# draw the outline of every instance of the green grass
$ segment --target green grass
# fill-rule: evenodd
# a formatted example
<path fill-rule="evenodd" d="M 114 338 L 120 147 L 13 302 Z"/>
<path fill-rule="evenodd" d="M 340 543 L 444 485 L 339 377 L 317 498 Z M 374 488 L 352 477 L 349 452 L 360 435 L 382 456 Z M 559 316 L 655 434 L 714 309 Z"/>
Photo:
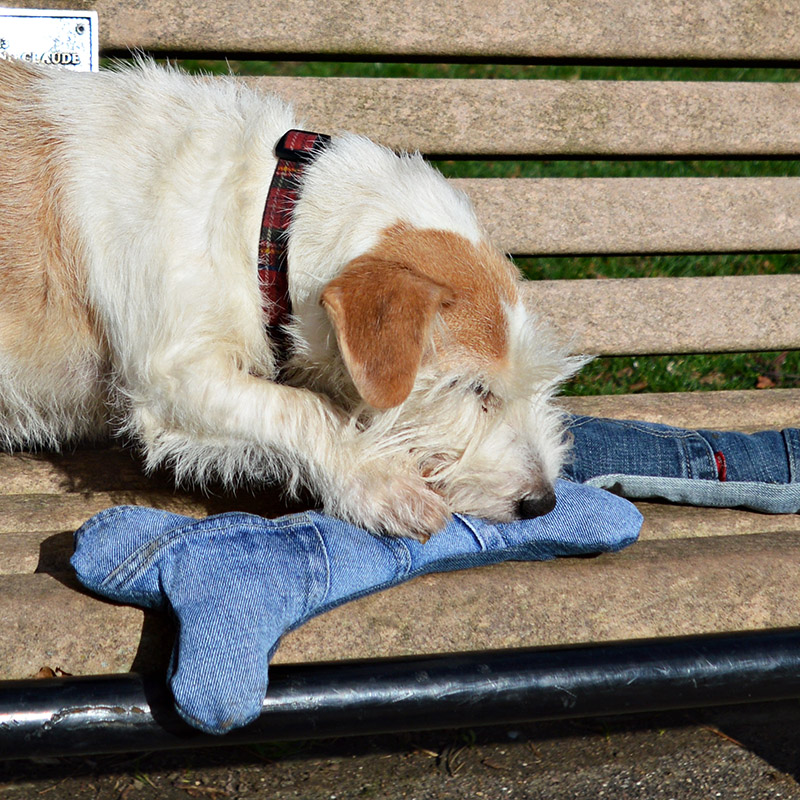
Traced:
<path fill-rule="evenodd" d="M 783 253 L 687 255 L 627 256 L 590 256 L 518 258 L 516 262 L 527 278 L 534 280 L 551 279 L 667 277 L 698 277 L 771 274 L 793 274 L 800 271 L 800 255 Z"/>
<path fill-rule="evenodd" d="M 186 70 L 198 72 L 230 73 L 244 75 L 291 75 L 317 77 L 434 78 L 474 79 L 581 80 L 657 80 L 712 81 L 792 82 L 800 80 L 800 69 L 780 68 L 704 67 L 678 66 L 603 66 L 567 65 L 465 64 L 416 63 L 296 61 L 233 61 L 188 60 L 179 62 Z"/>
<path fill-rule="evenodd" d="M 385 78 L 405 78 L 573 80 L 736 81 L 791 82 L 800 81 L 800 69 L 664 66 L 513 65 L 304 62 L 239 62 L 187 61 L 181 65 L 192 71 L 253 75 L 350 76 Z M 603 358 L 591 363 L 567 388 L 567 394 L 581 394 L 784 387 L 800 387 L 800 352 Z M 433 162 L 447 177 L 517 177 L 540 178 L 593 177 L 759 177 L 800 176 L 800 160 L 572 160 L 534 159 L 481 161 L 453 160 Z M 694 256 L 678 255 L 518 259 L 519 265 L 529 279 L 668 277 L 794 273 L 800 272 L 800 254 L 735 254 Z"/>
<path fill-rule="evenodd" d="M 697 391 L 767 388 L 787 388 L 800 386 L 800 351 L 761 353 L 598 358 L 587 366 L 564 390 L 567 395 L 616 394 L 623 393 Z"/>
<path fill-rule="evenodd" d="M 492 160 L 482 161 L 460 160 L 432 161 L 448 178 L 579 178 L 704 177 L 800 177 L 800 160 L 660 160 L 613 160 L 609 161 L 572 159 L 558 160 Z"/>

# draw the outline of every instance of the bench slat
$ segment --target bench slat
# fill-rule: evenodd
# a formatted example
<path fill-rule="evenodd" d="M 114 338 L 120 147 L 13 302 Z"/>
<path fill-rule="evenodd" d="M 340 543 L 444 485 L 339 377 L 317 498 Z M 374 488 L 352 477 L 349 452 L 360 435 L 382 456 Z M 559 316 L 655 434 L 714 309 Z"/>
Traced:
<path fill-rule="evenodd" d="M 625 157 L 740 156 L 781 155 L 790 159 L 800 153 L 800 83 L 555 80 L 401 79 L 264 77 L 248 79 L 258 86 L 280 94 L 296 103 L 298 114 L 312 129 L 333 132 L 351 129 L 396 149 L 419 150 L 431 156 L 453 155 L 479 158 L 544 156 Z"/>
<path fill-rule="evenodd" d="M 267 488 L 260 493 L 235 496 L 205 496 L 200 493 L 167 492 L 156 489 L 136 489 L 107 492 L 98 491 L 62 494 L 42 494 L 32 493 L 0 495 L 0 539 L 5 534 L 44 531 L 74 531 L 91 516 L 107 508 L 118 505 L 149 505 L 174 513 L 197 518 L 230 511 L 250 512 L 270 517 L 284 514 L 296 509 L 282 502 L 279 491 Z"/>
<path fill-rule="evenodd" d="M 800 587 L 800 535 L 783 533 L 753 537 L 745 536 L 641 543 L 619 555 L 542 564 L 508 564 L 476 570 L 474 575 L 429 576 L 391 590 L 391 596 L 366 598 L 351 608 L 342 607 L 288 635 L 276 655 L 276 662 L 296 662 L 309 657 L 322 642 L 326 659 L 372 657 L 382 652 L 394 655 L 594 642 L 800 625 L 800 610 L 785 601 Z"/>
<path fill-rule="evenodd" d="M 772 389 L 764 391 L 676 392 L 563 398 L 560 404 L 577 414 L 592 414 L 620 419 L 643 419 L 694 428 L 734 428 L 756 430 L 790 425 L 800 428 L 800 389 Z M 79 449 L 69 453 L 0 453 L 0 473 L 3 477 L 0 498 L 15 495 L 79 495 L 90 498 L 80 502 L 97 505 L 90 497 L 104 491 L 103 499 L 136 502 L 136 496 L 171 496 L 173 487 L 167 474 L 148 478 L 124 449 L 115 446 L 105 449 Z M 177 492 L 175 502 L 196 503 L 197 511 L 226 503 L 224 495 L 218 497 Z M 277 503 L 276 492 L 263 490 L 256 495 L 265 502 Z M 254 501 L 252 495 L 242 493 L 235 502 L 251 507 Z M 22 530 L 18 527 L 6 526 L 6 530 Z M 54 530 L 52 524 L 38 529 Z"/>
<path fill-rule="evenodd" d="M 70 568 L 68 563 L 74 549 L 72 531 L 37 531 L 33 532 L 0 532 L 0 575 L 28 574 L 36 572 L 68 572 Z"/>
<path fill-rule="evenodd" d="M 174 491 L 168 475 L 146 477 L 126 451 L 115 446 L 105 449 L 81 449 L 68 453 L 0 453 L 0 474 L 2 478 L 0 501 L 7 503 L 0 519 L 10 516 L 12 502 L 23 514 L 14 522 L 7 522 L 2 529 L 7 532 L 20 532 L 24 530 L 67 530 L 69 525 L 61 527 L 47 524 L 49 512 L 45 512 L 37 525 L 22 525 L 22 517 L 33 521 L 38 514 L 35 510 L 47 497 L 72 496 L 76 502 L 67 513 L 71 520 L 80 519 L 80 514 L 104 507 L 102 503 L 146 502 L 155 503 L 160 499 L 173 504 L 187 514 L 213 513 L 227 504 L 256 511 L 256 505 L 279 504 L 278 492 L 266 489 L 252 494 L 240 493 L 234 501 L 222 494 L 210 496 Z M 724 428 L 754 430 L 784 426 L 800 426 L 800 389 L 774 389 L 766 391 L 720 391 L 597 396 L 563 398 L 560 403 L 572 412 L 619 418 L 643 419 L 688 427 Z M 37 496 L 27 504 L 24 499 L 25 494 Z"/>
<path fill-rule="evenodd" d="M 794 349 L 800 348 L 800 316 L 797 312 L 797 299 L 800 295 L 800 275 L 755 275 L 693 278 L 653 278 L 553 281 L 532 281 L 525 285 L 527 302 L 549 320 L 562 337 L 573 340 L 573 351 L 605 355 L 702 353 Z"/>
<path fill-rule="evenodd" d="M 800 389 L 773 389 L 761 391 L 748 390 L 630 394 L 562 398 L 562 405 L 571 412 L 622 419 L 638 419 L 690 428 L 726 429 L 750 431 L 788 427 L 800 427 Z"/>
<path fill-rule="evenodd" d="M 452 182 L 472 198 L 480 218 L 494 241 L 507 252 L 519 255 L 635 254 L 773 251 L 800 251 L 800 178 L 592 178 L 516 179 L 460 179 Z"/>
<path fill-rule="evenodd" d="M 148 616 L 148 625 L 143 629 L 144 614 L 141 610 L 130 606 L 111 604 L 90 596 L 71 575 L 0 575 L 0 624 L 4 632 L 0 642 L 0 680 L 33 677 L 42 666 L 62 669 L 71 674 L 104 674 L 130 670 L 140 650 L 150 668 L 163 669 L 155 654 L 161 652 L 171 636 L 166 618 L 154 613 Z"/>
<path fill-rule="evenodd" d="M 78 5 L 99 10 L 102 48 L 115 50 L 136 48 L 204 52 L 264 52 L 287 55 L 328 53 L 338 59 L 344 54 L 373 59 L 385 55 L 397 57 L 643 59 L 744 59 L 777 60 L 800 58 L 800 41 L 792 4 L 754 4 L 748 0 L 716 0 L 710 12 L 707 5 L 689 2 L 666 4 L 656 0 L 641 0 L 635 4 L 598 4 L 592 0 L 571 0 L 559 3 L 557 10 L 541 0 L 489 5 L 479 0 L 457 0 L 435 6 L 414 0 L 379 3 L 362 0 L 327 5 L 306 1 L 259 3 L 249 0 L 140 0 L 134 4 L 122 0 L 98 0 Z M 44 6 L 74 8 L 76 4 L 67 0 L 52 0 Z M 14 5 L 41 7 L 41 0 L 20 0 Z"/>
<path fill-rule="evenodd" d="M 710 512 L 706 509 L 672 505 L 638 503 L 646 519 L 641 535 L 642 541 L 649 541 L 730 535 L 753 535 L 791 531 L 800 532 L 800 515 L 767 515 L 735 509 L 716 509 Z M 79 523 L 59 531 L 43 529 L 23 532 L 11 531 L 0 532 L 0 575 L 29 574 L 36 572 L 57 573 L 69 572 L 70 568 L 68 563 L 73 551 L 73 530 Z M 163 507 L 158 498 L 143 496 L 139 500 L 142 504 Z M 50 499 L 51 507 L 56 510 L 64 500 L 53 495 Z M 0 500 L 0 511 L 4 506 Z"/>
<path fill-rule="evenodd" d="M 800 532 L 800 515 L 771 515 L 737 509 L 712 509 L 679 505 L 640 502 L 636 504 L 643 513 L 644 522 L 640 535 L 640 542 L 728 536 L 778 534 L 788 532 Z"/>
<path fill-rule="evenodd" d="M 107 508 L 118 505 L 135 505 L 148 504 L 170 512 L 198 517 L 206 515 L 207 507 L 186 495 L 171 495 L 166 493 L 139 491 L 99 492 L 61 495 L 43 494 L 0 495 L 0 537 L 7 533 L 21 533 L 37 531 L 70 531 L 76 529 L 91 516 Z"/>
<path fill-rule="evenodd" d="M 642 542 L 619 555 L 536 564 L 511 564 L 422 578 L 342 607 L 317 618 L 286 637 L 276 655 L 275 662 L 304 662 L 334 659 L 368 658 L 526 646 L 548 645 L 800 625 L 800 609 L 785 599 L 800 593 L 800 532 L 784 532 L 775 534 Z M 0 576 L 0 678 L 27 677 L 45 665 L 84 675 L 128 670 L 137 655 L 139 670 L 153 665 L 153 648 L 158 647 L 160 665 L 165 643 L 163 618 L 149 614 L 142 642 L 143 612 L 98 601 L 75 590 L 71 577 L 39 574 L 24 576 Z M 163 634 L 160 645 L 154 644 L 154 631 Z"/>
<path fill-rule="evenodd" d="M 161 476 L 149 477 L 144 474 L 141 462 L 137 462 L 130 450 L 125 450 L 116 445 L 102 447 L 82 447 L 62 453 L 50 452 L 0 452 L 0 474 L 2 481 L 0 495 L 88 493 L 100 491 L 130 491 L 138 489 L 161 489 L 168 492 L 172 486 Z"/>

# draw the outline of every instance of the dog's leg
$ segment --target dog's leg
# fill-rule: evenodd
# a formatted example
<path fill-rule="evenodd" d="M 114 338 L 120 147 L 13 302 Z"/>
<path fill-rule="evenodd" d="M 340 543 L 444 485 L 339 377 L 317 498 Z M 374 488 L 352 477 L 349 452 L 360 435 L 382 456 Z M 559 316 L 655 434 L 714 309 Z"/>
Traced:
<path fill-rule="evenodd" d="M 430 490 L 411 462 L 406 465 L 375 454 L 374 448 L 363 448 L 356 428 L 322 397 L 304 389 L 276 384 L 225 364 L 220 358 L 182 364 L 162 375 L 146 394 L 132 398 L 129 428 L 144 444 L 149 464 L 170 463 L 179 477 L 201 478 L 213 472 L 230 482 L 249 477 L 284 480 L 292 490 L 306 485 L 320 498 L 325 511 L 374 531 L 425 539 L 444 524 L 449 514 L 442 498 Z"/>

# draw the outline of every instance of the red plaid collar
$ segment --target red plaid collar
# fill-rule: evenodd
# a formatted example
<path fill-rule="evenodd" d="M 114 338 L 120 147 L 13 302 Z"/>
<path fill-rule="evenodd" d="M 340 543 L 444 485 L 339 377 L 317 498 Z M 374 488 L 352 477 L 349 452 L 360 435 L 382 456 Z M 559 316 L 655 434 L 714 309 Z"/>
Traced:
<path fill-rule="evenodd" d="M 297 196 L 299 181 L 304 169 L 330 141 L 330 136 L 291 129 L 280 139 L 275 148 L 275 154 L 278 160 L 267 197 L 262 222 L 258 258 L 258 272 L 263 308 L 270 336 L 280 342 L 284 337 L 283 327 L 291 316 L 291 303 L 288 291 L 287 260 L 287 234 Z"/>

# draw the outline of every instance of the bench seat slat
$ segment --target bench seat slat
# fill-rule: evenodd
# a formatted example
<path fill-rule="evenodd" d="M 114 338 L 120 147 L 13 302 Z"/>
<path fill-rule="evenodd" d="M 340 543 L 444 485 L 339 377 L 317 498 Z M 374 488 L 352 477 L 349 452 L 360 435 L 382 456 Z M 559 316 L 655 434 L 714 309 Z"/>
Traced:
<path fill-rule="evenodd" d="M 800 625 L 800 611 L 785 600 L 800 588 L 800 535 L 791 532 L 753 537 L 744 536 L 641 543 L 620 555 L 536 564 L 507 564 L 476 570 L 475 575 L 457 574 L 429 576 L 391 590 L 391 596 L 365 598 L 351 608 L 341 607 L 287 636 L 275 660 L 294 663 L 310 656 L 322 641 L 326 659 L 370 657 L 380 652 L 402 655 L 418 652 L 443 652 L 523 646 L 556 645 Z M 334 638 L 332 631 L 340 631 L 336 642 L 325 641 Z"/>
<path fill-rule="evenodd" d="M 415 79 L 263 77 L 246 79 L 266 90 L 275 91 L 295 103 L 299 116 L 313 129 L 334 132 L 350 129 L 396 149 L 419 150 L 430 156 L 448 155 L 477 158 L 547 156 L 597 157 L 764 156 L 796 157 L 800 150 L 800 83 L 553 80 Z"/>
<path fill-rule="evenodd" d="M 60 668 L 71 674 L 101 674 L 130 671 L 139 650 L 147 653 L 146 661 L 152 669 L 162 668 L 154 655 L 164 648 L 159 639 L 169 642 L 169 623 L 161 615 L 153 614 L 143 632 L 144 614 L 139 608 L 105 602 L 89 595 L 71 575 L 36 574 L 32 575 L 0 575 L 0 624 L 4 632 L 0 642 L 0 680 L 33 677 L 41 667 Z"/>
<path fill-rule="evenodd" d="M 480 218 L 494 241 L 507 252 L 517 255 L 640 254 L 800 251 L 800 177 L 774 178 L 649 178 L 459 179 L 452 182 L 472 198 Z"/>
<path fill-rule="evenodd" d="M 0 452 L 0 495 L 85 493 L 102 490 L 106 491 L 131 490 L 143 488 L 163 488 L 167 492 L 169 484 L 163 481 L 160 476 L 148 477 L 144 474 L 142 464 L 136 460 L 132 452 L 115 445 L 98 447 L 84 446 L 62 452 Z"/>
<path fill-rule="evenodd" d="M 222 53 L 329 54 L 338 59 L 347 54 L 375 60 L 384 54 L 395 57 L 645 59 L 742 59 L 783 60 L 800 58 L 800 41 L 792 4 L 754 4 L 748 0 L 717 0 L 710 12 L 706 5 L 689 2 L 666 4 L 657 0 L 640 0 L 635 4 L 598 4 L 592 0 L 571 0 L 559 3 L 555 12 L 551 4 L 537 0 L 492 5 L 478 0 L 454 0 L 437 6 L 412 0 L 378 4 L 365 0 L 325 5 L 306 0 L 262 3 L 251 0 L 195 0 L 188 4 L 179 0 L 96 0 L 79 5 L 96 8 L 100 14 L 102 47 L 114 51 L 134 48 Z M 16 6 L 38 6 L 42 0 L 17 0 Z M 67 0 L 56 0 L 51 6 L 76 7 Z"/>
<path fill-rule="evenodd" d="M 508 564 L 422 578 L 331 611 L 288 635 L 277 651 L 275 662 L 302 662 L 573 643 L 800 625 L 800 609 L 785 600 L 800 593 L 800 532 L 783 532 L 773 534 L 643 542 L 619 555 L 533 564 Z M 142 639 L 144 614 L 136 609 L 104 603 L 76 590 L 68 575 L 0 576 L 0 678 L 28 677 L 45 665 L 81 674 L 127 671 L 137 655 L 137 669 L 152 667 L 156 648 L 160 666 L 165 644 L 163 617 L 148 614 Z M 160 644 L 154 644 L 155 632 L 161 635 Z"/>
<path fill-rule="evenodd" d="M 638 503 L 646 519 L 641 534 L 642 541 L 735 535 L 753 535 L 791 531 L 800 532 L 800 515 L 768 515 L 736 509 L 707 509 L 655 503 Z M 0 531 L 0 575 L 31 574 L 35 572 L 62 573 L 71 570 L 68 563 L 73 551 L 73 530 L 77 525 L 66 526 L 60 531 L 40 529 L 25 531 Z M 161 507 L 158 499 L 143 495 L 138 498 L 141 504 Z M 48 500 L 53 510 L 61 506 L 62 498 L 51 496 Z M 3 499 L 0 497 L 0 513 L 5 513 Z M 49 520 L 42 520 L 45 527 Z"/>
<path fill-rule="evenodd" d="M 287 513 L 294 509 L 282 502 L 279 490 L 267 488 L 260 493 L 242 494 L 236 497 L 213 496 L 206 497 L 199 493 L 168 492 L 155 488 L 143 488 L 112 492 L 97 491 L 78 493 L 56 494 L 42 493 L 0 494 L 0 538 L 6 533 L 20 533 L 42 531 L 74 531 L 91 516 L 110 507 L 120 505 L 149 505 L 169 512 L 197 518 L 230 511 L 250 512 L 272 517 Z"/>
<path fill-rule="evenodd" d="M 45 530 L 58 531 L 74 531 L 91 516 L 107 508 L 118 505 L 136 505 L 147 504 L 174 513 L 199 517 L 204 515 L 208 507 L 188 496 L 150 491 L 127 491 L 118 493 L 110 492 L 98 492 L 60 495 L 38 494 L 0 495 L 0 538 L 6 533 L 28 532 Z"/>
<path fill-rule="evenodd" d="M 159 474 L 152 476 L 145 475 L 142 464 L 135 459 L 130 450 L 124 449 L 117 445 L 92 447 L 82 447 L 62 453 L 52 452 L 0 452 L 0 474 L 3 480 L 0 495 L 43 494 L 83 494 L 101 491 L 112 492 L 124 490 L 128 492 L 145 489 L 153 491 L 171 491 L 173 484 L 166 477 Z"/>
<path fill-rule="evenodd" d="M 3 478 L 0 502 L 7 503 L 3 517 L 10 516 L 11 503 L 20 509 L 19 519 L 0 528 L 7 532 L 29 530 L 67 530 L 75 519 L 83 522 L 81 515 L 112 504 L 148 502 L 172 507 L 180 513 L 195 514 L 214 513 L 229 503 L 256 512 L 260 503 L 262 513 L 269 515 L 271 504 L 280 514 L 278 491 L 263 490 L 252 494 L 240 493 L 236 500 L 226 500 L 224 495 L 206 495 L 174 491 L 168 475 L 145 476 L 126 450 L 114 446 L 107 448 L 82 448 L 69 453 L 0 453 L 0 474 Z M 643 419 L 688 427 L 726 428 L 754 430 L 784 426 L 800 426 L 800 389 L 774 389 L 766 391 L 717 391 L 594 396 L 562 398 L 561 404 L 570 411 L 619 418 Z M 21 519 L 35 520 L 44 497 L 62 497 L 75 504 L 66 512 L 71 524 L 47 525 L 47 512 L 34 524 L 23 525 Z M 27 503 L 23 498 L 27 495 L 36 496 Z M 81 480 L 69 480 L 79 474 Z"/>
<path fill-rule="evenodd" d="M 750 431 L 788 427 L 800 427 L 800 389 L 791 389 L 706 391 L 700 392 L 645 393 L 621 395 L 603 395 L 563 398 L 561 404 L 570 412 L 620 419 L 638 419 L 690 428 L 726 429 Z"/>
<path fill-rule="evenodd" d="M 797 299 L 800 295 L 800 275 L 753 275 L 697 278 L 652 278 L 552 281 L 531 281 L 526 286 L 526 298 L 533 308 L 549 319 L 561 336 L 573 340 L 573 351 L 604 355 L 702 353 L 800 349 L 800 317 L 797 313 Z"/>
<path fill-rule="evenodd" d="M 694 428 L 736 428 L 746 424 L 745 431 L 790 425 L 800 427 L 800 389 L 771 389 L 766 391 L 676 392 L 562 398 L 561 404 L 575 413 L 627 419 L 643 419 Z M 3 477 L 0 497 L 12 495 L 81 495 L 90 497 L 104 491 L 104 498 L 118 503 L 135 502 L 136 495 L 170 496 L 174 488 L 168 475 L 146 476 L 127 450 L 114 446 L 106 448 L 81 448 L 69 453 L 0 453 L 0 473 Z M 224 498 L 197 494 L 181 501 L 188 504 L 194 502 L 198 509 L 207 509 L 224 502 Z M 270 496 L 270 503 L 275 501 L 274 493 L 260 491 L 260 497 Z M 247 507 L 253 503 L 247 493 L 243 498 Z M 176 502 L 186 493 L 179 493 Z"/>

